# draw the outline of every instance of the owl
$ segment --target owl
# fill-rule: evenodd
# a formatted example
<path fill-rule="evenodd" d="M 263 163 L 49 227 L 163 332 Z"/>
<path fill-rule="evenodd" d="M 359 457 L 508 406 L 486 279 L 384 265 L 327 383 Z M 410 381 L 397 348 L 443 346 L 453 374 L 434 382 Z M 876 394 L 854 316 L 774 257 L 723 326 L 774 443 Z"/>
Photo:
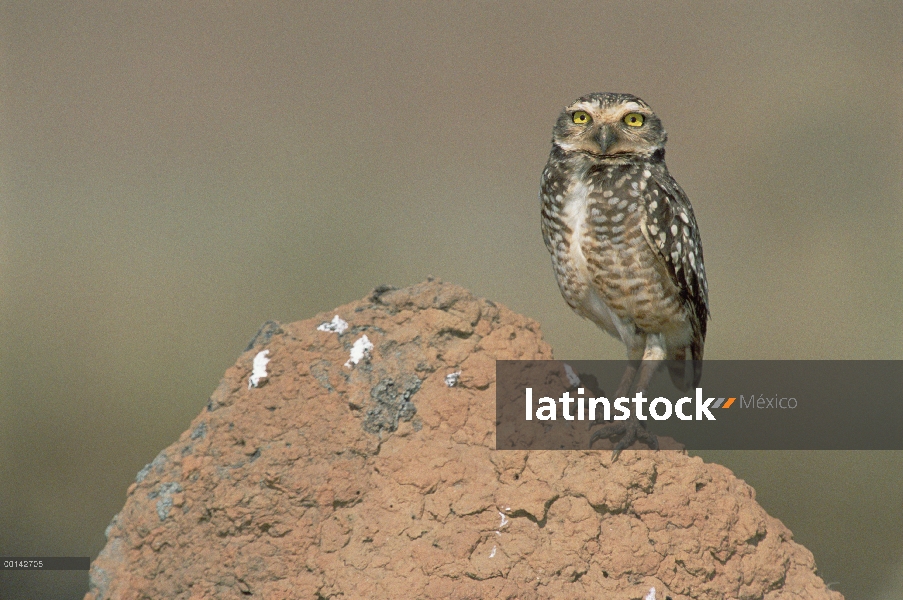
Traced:
<path fill-rule="evenodd" d="M 699 229 L 687 196 L 668 171 L 665 161 L 666 133 L 660 120 L 643 100 L 630 94 L 594 93 L 578 99 L 561 113 L 553 130 L 552 149 L 541 179 L 541 227 L 561 294 L 573 310 L 625 344 L 629 365 L 615 395 L 629 397 L 646 389 L 658 365 L 666 359 L 673 382 L 682 389 L 699 384 L 709 310 L 707 285 Z M 590 441 L 616 434 L 625 434 L 616 447 L 615 454 L 639 437 L 655 445 L 655 439 L 634 421 L 606 426 L 595 433 Z"/>

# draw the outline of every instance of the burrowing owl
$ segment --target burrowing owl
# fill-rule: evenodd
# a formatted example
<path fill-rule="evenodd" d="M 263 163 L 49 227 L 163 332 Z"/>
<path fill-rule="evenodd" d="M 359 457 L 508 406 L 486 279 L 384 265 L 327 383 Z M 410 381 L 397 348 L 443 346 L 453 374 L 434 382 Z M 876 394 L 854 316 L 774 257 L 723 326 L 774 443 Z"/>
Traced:
<path fill-rule="evenodd" d="M 617 392 L 618 397 L 645 390 L 659 362 L 667 358 L 675 384 L 685 390 L 684 366 L 686 358 L 692 358 L 692 385 L 698 385 L 709 311 L 703 256 L 697 224 L 688 197 L 669 173 L 664 160 L 667 135 L 659 119 L 644 101 L 629 94 L 597 93 L 581 97 L 562 112 L 554 128 L 551 153 L 541 179 L 542 230 L 561 293 L 571 308 L 626 344 L 630 364 Z M 591 440 L 618 433 L 626 433 L 615 454 L 641 436 L 655 444 L 655 439 L 637 428 L 636 421 L 626 425 L 609 426 L 595 433 Z"/>

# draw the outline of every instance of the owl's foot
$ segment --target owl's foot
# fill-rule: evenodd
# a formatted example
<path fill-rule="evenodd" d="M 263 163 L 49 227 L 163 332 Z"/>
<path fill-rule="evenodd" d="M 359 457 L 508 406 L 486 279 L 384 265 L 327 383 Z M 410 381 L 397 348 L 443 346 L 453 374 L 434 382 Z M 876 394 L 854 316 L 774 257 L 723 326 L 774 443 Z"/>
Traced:
<path fill-rule="evenodd" d="M 635 417 L 622 422 L 609 423 L 594 432 L 591 437 L 589 443 L 590 449 L 596 440 L 606 438 L 611 438 L 620 435 L 624 436 L 617 443 L 614 448 L 612 456 L 613 463 L 617 459 L 622 450 L 630 446 L 638 440 L 644 442 L 651 448 L 655 450 L 659 449 L 657 437 L 646 429 L 644 424 L 641 424 Z"/>

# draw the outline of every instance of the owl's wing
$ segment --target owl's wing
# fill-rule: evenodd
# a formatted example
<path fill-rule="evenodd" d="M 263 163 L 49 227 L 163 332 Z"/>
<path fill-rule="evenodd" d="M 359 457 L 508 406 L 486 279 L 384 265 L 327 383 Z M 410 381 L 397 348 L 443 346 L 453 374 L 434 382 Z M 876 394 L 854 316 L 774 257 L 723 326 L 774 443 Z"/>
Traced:
<path fill-rule="evenodd" d="M 555 197 L 563 192 L 563 182 L 558 172 L 553 166 L 550 158 L 550 164 L 544 169 L 541 180 L 540 192 L 541 212 L 541 225 L 544 242 L 549 253 L 554 251 L 556 241 L 560 241 L 562 237 L 560 217 L 556 216 L 556 207 L 560 208 L 561 202 Z"/>
<path fill-rule="evenodd" d="M 645 239 L 659 255 L 667 267 L 671 277 L 695 318 L 696 339 L 693 350 L 693 358 L 701 360 L 709 312 L 708 291 L 699 231 L 692 208 L 686 195 L 676 182 L 669 176 L 665 179 L 649 180 L 644 194 L 646 218 L 642 228 Z"/>

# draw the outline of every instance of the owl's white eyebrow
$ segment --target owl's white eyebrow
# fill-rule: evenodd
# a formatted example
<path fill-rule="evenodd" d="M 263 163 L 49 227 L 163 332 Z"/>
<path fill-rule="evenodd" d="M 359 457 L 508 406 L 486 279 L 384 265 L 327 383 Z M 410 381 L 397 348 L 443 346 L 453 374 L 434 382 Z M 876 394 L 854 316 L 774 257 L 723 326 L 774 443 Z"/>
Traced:
<path fill-rule="evenodd" d="M 598 110 L 599 106 L 588 103 L 582 103 L 575 105 L 571 106 L 568 112 L 572 113 L 580 111 L 589 112 L 596 110 Z"/>
<path fill-rule="evenodd" d="M 626 110 L 630 112 L 645 111 L 645 107 L 644 107 L 639 104 L 635 102 L 629 102 L 622 106 Z"/>

